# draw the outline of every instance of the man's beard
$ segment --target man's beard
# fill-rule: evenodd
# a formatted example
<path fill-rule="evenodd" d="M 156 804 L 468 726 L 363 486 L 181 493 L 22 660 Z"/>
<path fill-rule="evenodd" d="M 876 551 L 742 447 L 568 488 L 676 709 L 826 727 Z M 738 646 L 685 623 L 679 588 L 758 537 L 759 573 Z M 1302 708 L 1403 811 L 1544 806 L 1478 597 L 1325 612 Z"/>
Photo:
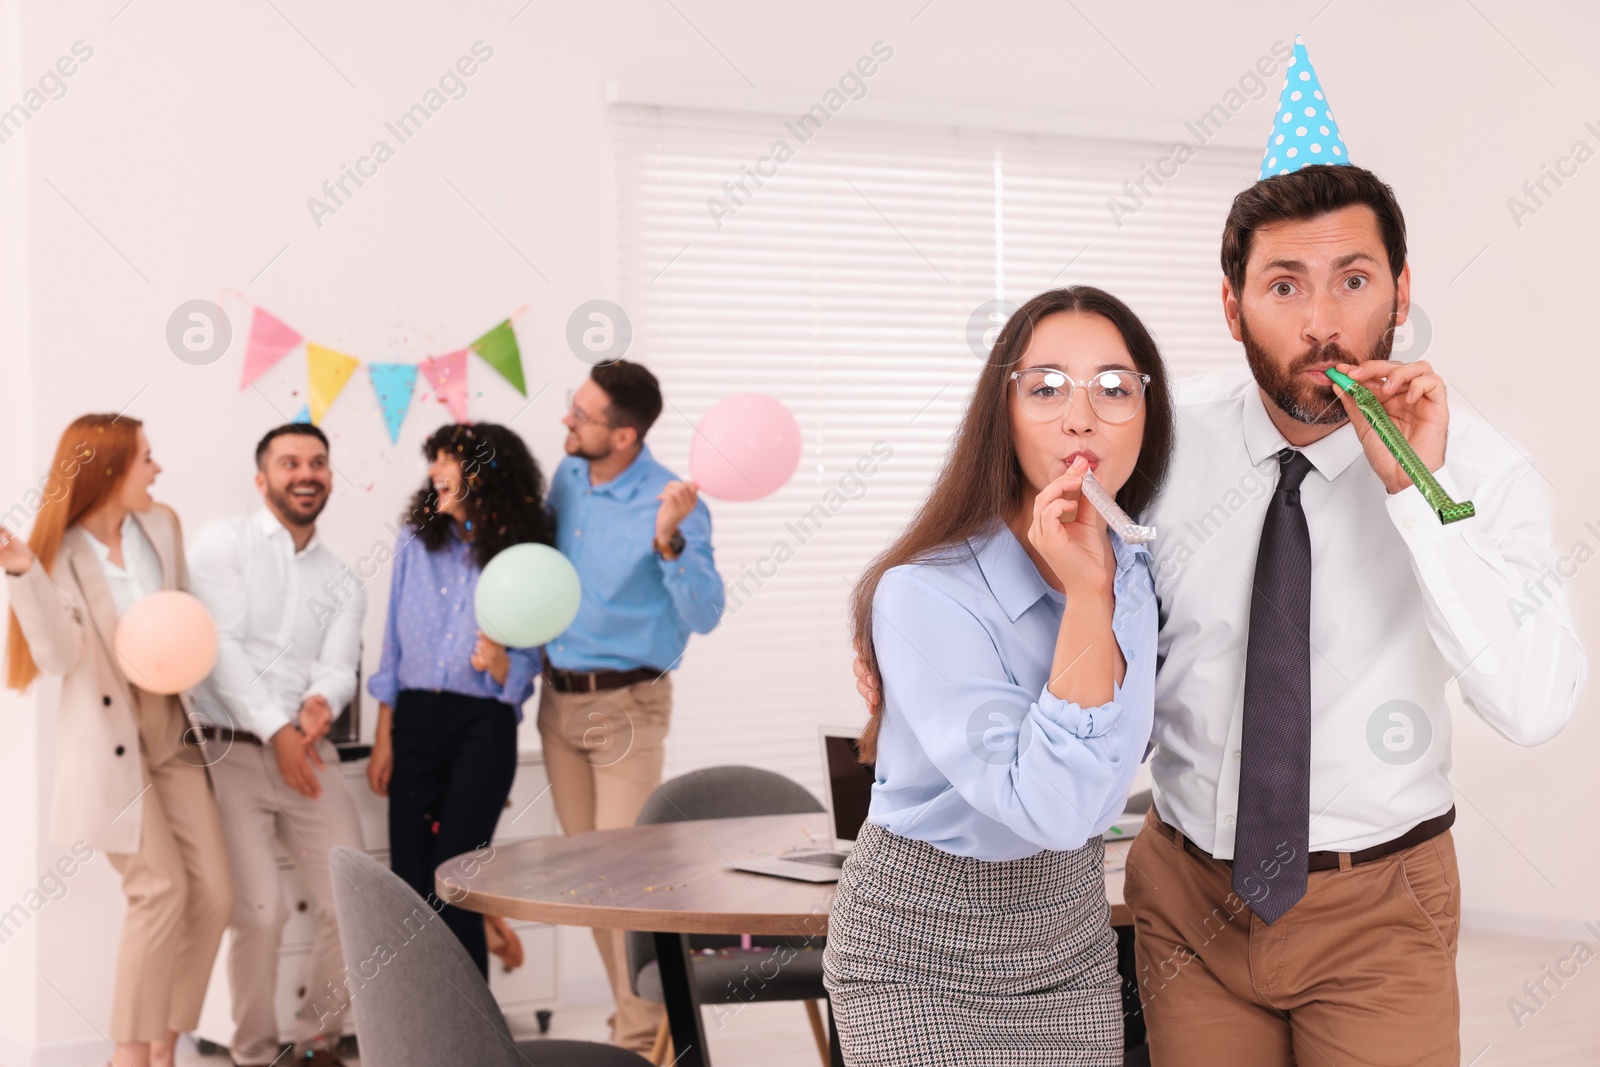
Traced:
<path fill-rule="evenodd" d="M 1397 301 L 1390 313 L 1389 324 L 1364 358 L 1356 358 L 1336 343 L 1309 348 L 1286 367 L 1253 338 L 1242 314 L 1240 319 L 1241 337 L 1249 366 L 1258 385 L 1280 410 L 1298 422 L 1314 425 L 1337 425 L 1347 420 L 1348 416 L 1330 380 L 1319 384 L 1308 381 L 1301 374 L 1306 368 L 1325 362 L 1356 364 L 1372 359 L 1387 360 L 1392 352 Z"/>
<path fill-rule="evenodd" d="M 604 460 L 612 454 L 613 449 L 607 447 L 600 451 L 589 451 L 584 448 L 581 439 L 578 439 L 577 447 L 568 451 L 568 454 L 589 462 Z"/>
<path fill-rule="evenodd" d="M 328 502 L 328 494 L 324 491 L 315 510 L 308 515 L 303 515 L 299 510 L 299 505 L 289 493 L 277 491 L 269 487 L 267 492 L 269 501 L 284 520 L 296 526 L 308 526 L 313 525 Z"/>

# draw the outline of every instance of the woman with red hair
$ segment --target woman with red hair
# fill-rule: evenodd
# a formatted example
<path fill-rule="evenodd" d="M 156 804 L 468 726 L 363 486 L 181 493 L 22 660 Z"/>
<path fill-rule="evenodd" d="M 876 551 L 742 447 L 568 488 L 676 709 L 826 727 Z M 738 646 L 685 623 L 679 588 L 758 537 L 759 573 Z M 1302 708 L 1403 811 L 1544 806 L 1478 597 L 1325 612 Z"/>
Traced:
<path fill-rule="evenodd" d="M 181 529 L 173 509 L 153 501 L 149 486 L 160 472 L 139 421 L 126 416 L 87 415 L 75 420 L 61 437 L 30 536 L 26 541 L 0 526 L 0 556 L 12 609 L 7 644 L 7 683 L 20 692 L 42 672 L 61 676 L 53 837 L 73 842 L 75 856 L 103 850 L 121 878 L 128 905 L 116 965 L 111 1031 L 118 1067 L 169 1067 L 178 1033 L 194 1028 L 233 897 L 221 827 L 206 771 L 177 697 L 141 690 L 136 666 L 122 662 L 110 640 L 120 619 L 137 600 L 158 590 L 187 588 Z"/>

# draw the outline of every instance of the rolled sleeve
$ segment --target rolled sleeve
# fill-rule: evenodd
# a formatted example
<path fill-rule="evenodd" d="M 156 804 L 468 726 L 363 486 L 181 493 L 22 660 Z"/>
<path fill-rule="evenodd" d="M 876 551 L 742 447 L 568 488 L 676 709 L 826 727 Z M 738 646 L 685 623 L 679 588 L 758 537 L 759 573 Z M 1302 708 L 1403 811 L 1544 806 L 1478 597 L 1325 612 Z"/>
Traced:
<path fill-rule="evenodd" d="M 1041 693 L 1035 705 L 1038 712 L 1074 736 L 1087 740 L 1108 735 L 1114 730 L 1122 715 L 1122 706 L 1116 699 L 1097 706 L 1085 708 L 1075 702 L 1069 701 L 1056 696 L 1046 687 Z"/>
<path fill-rule="evenodd" d="M 535 677 L 539 676 L 542 662 L 542 645 L 529 648 L 507 648 L 509 664 L 505 681 L 502 687 L 500 699 L 516 709 L 518 721 L 522 721 L 522 707 L 532 694 Z"/>
<path fill-rule="evenodd" d="M 715 567 L 709 510 L 701 500 L 679 526 L 686 544 L 683 551 L 675 561 L 658 556 L 663 581 L 678 616 L 693 633 L 709 633 L 720 621 L 725 604 L 724 584 Z"/>
<path fill-rule="evenodd" d="M 994 639 L 981 620 L 957 600 L 907 572 L 893 570 L 882 576 L 874 600 L 873 642 L 884 686 L 884 731 L 909 730 L 928 759 L 972 808 L 1041 848 L 1076 849 L 1097 833 L 1107 808 L 1121 803 L 1131 771 L 1118 746 L 1123 740 L 1116 729 L 1121 712 L 1115 702 L 1087 709 L 1043 691 L 1037 698 L 1011 681 Z M 1141 749 L 1146 738 L 1133 739 Z"/>

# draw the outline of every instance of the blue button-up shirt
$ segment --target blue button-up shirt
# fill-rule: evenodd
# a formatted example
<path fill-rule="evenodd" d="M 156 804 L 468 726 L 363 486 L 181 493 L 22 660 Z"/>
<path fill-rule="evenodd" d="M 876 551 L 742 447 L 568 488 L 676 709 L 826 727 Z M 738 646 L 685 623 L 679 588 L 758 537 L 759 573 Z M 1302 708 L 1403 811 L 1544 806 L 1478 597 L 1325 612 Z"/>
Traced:
<path fill-rule="evenodd" d="M 401 689 L 439 690 L 499 700 L 516 708 L 519 723 L 522 705 L 532 695 L 534 678 L 540 671 L 540 648 L 507 649 L 510 663 L 503 686 L 486 671 L 473 670 L 470 660 L 478 636 L 474 602 L 476 585 L 481 572 L 469 543 L 458 538 L 452 526 L 447 543 L 431 553 L 409 525 L 402 532 L 396 546 L 380 665 L 367 684 L 372 697 L 393 707 Z"/>
<path fill-rule="evenodd" d="M 621 474 L 607 482 L 591 486 L 589 461 L 571 455 L 564 459 L 552 478 L 548 502 L 557 519 L 557 547 L 572 562 L 580 578 L 582 593 L 579 611 L 572 625 L 545 648 L 552 665 L 567 670 L 627 670 L 646 666 L 663 671 L 676 667 L 691 632 L 708 633 L 719 623 L 724 606 L 724 586 L 713 559 L 710 512 L 702 499 L 679 526 L 686 546 L 677 560 L 666 560 L 654 551 L 655 523 L 661 490 L 678 477 L 654 459 L 647 445 Z"/>
<path fill-rule="evenodd" d="M 884 574 L 874 596 L 873 640 L 883 683 L 884 706 L 869 820 L 898 835 L 926 842 L 950 853 L 991 861 L 1018 859 L 1045 850 L 1074 850 L 1106 829 L 1119 816 L 1151 735 L 1158 612 L 1147 549 L 1110 535 L 1117 565 L 1112 629 L 1126 662 L 1125 676 L 1108 703 L 1086 708 L 1053 695 L 1047 688 L 1066 598 L 1048 585 L 1008 526 L 1001 524 L 932 562 L 895 567 Z"/>

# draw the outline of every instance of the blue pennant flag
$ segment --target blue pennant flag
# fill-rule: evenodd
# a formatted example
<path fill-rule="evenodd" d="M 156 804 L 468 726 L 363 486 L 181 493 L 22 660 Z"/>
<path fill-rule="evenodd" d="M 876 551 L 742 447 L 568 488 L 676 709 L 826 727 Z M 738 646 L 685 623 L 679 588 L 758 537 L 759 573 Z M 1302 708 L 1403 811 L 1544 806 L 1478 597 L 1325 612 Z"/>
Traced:
<path fill-rule="evenodd" d="M 397 442 L 398 434 L 412 399 L 418 368 L 416 364 L 386 363 L 369 363 L 368 367 L 373 386 L 385 419 L 392 444 Z"/>

